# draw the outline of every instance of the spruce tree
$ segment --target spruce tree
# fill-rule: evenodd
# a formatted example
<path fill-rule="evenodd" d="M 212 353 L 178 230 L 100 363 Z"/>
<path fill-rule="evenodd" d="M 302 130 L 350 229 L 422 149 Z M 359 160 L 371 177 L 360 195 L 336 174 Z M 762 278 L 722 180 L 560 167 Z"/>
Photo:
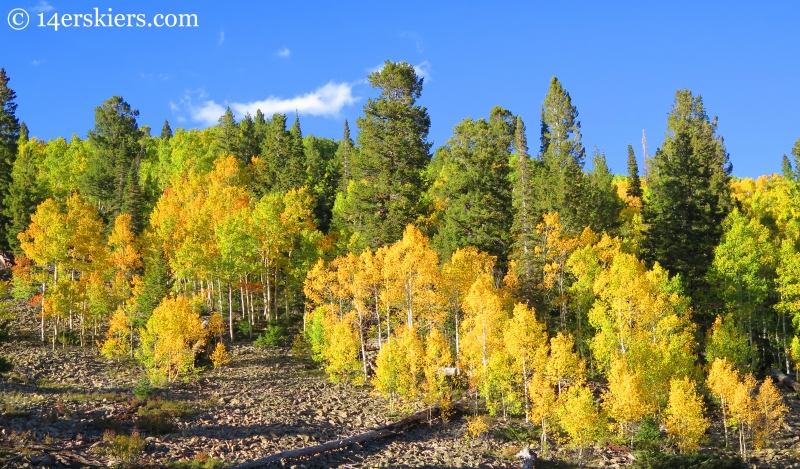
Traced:
<path fill-rule="evenodd" d="M 793 181 L 795 178 L 795 174 L 790 161 L 786 154 L 783 154 L 782 159 L 782 166 L 781 164 L 782 174 L 783 178 L 789 181 Z"/>
<path fill-rule="evenodd" d="M 454 128 L 454 134 L 445 147 L 438 149 L 434 158 L 441 159 L 440 171 L 431 189 L 436 205 L 444 207 L 438 232 L 433 236 L 433 245 L 439 252 L 446 262 L 457 248 L 472 246 L 497 257 L 499 270 L 505 269 L 511 246 L 512 211 L 509 161 L 514 135 L 516 120 L 509 111 L 495 106 L 489 119 L 466 119 Z"/>
<path fill-rule="evenodd" d="M 582 145 L 580 127 L 577 108 L 572 104 L 571 97 L 556 77 L 552 77 L 550 87 L 542 106 L 541 143 L 543 150 L 541 158 L 544 171 L 542 189 L 538 198 L 542 212 L 558 212 L 563 226 L 568 233 L 577 234 L 590 224 L 586 217 L 587 180 L 583 170 L 585 159 L 585 150 Z"/>
<path fill-rule="evenodd" d="M 218 121 L 218 131 L 216 141 L 216 145 L 220 152 L 225 156 L 233 155 L 236 156 L 239 154 L 239 129 L 233 113 L 228 106 L 225 111 Z"/>
<path fill-rule="evenodd" d="M 620 225 L 620 212 L 624 207 L 624 203 L 617 195 L 616 187 L 613 182 L 613 175 L 608 167 L 604 153 L 595 148 L 592 160 L 593 167 L 587 178 L 587 192 L 585 200 L 586 215 L 582 215 L 589 226 L 598 233 L 605 232 L 614 234 Z"/>
<path fill-rule="evenodd" d="M 251 163 L 253 157 L 258 155 L 260 151 L 260 141 L 256 132 L 256 127 L 255 122 L 248 112 L 243 119 L 239 123 L 239 153 L 237 156 L 242 165 L 246 166 Z"/>
<path fill-rule="evenodd" d="M 300 125 L 299 116 L 296 111 L 295 120 L 289 131 L 289 157 L 284 163 L 280 173 L 278 185 L 278 190 L 283 191 L 299 188 L 305 184 L 307 168 L 302 131 Z"/>
<path fill-rule="evenodd" d="M 675 101 L 668 118 L 668 131 L 664 144 L 651 159 L 653 171 L 650 181 L 650 196 L 643 212 L 644 223 L 647 228 L 644 245 L 646 259 L 652 264 L 657 261 L 673 275 L 680 274 L 695 305 L 707 296 L 706 273 L 713 260 L 714 249 L 722 234 L 722 222 L 731 209 L 730 184 L 731 165 L 722 138 L 716 134 L 717 122 L 709 120 L 700 96 L 694 97 L 689 90 L 677 90 Z"/>
<path fill-rule="evenodd" d="M 630 197 L 637 197 L 641 199 L 643 194 L 639 175 L 638 166 L 632 145 L 628 144 L 628 155 L 627 166 L 629 178 L 629 184 L 627 190 L 627 195 Z"/>
<path fill-rule="evenodd" d="M 405 62 L 392 62 L 387 60 L 382 70 L 370 74 L 368 78 L 371 85 L 380 91 L 378 98 L 368 100 L 364 107 L 364 116 L 356 120 L 360 131 L 358 136 L 359 158 L 351 162 L 351 172 L 358 175 L 358 179 L 354 179 L 342 204 L 337 204 L 348 233 L 357 235 L 353 240 L 352 249 L 359 250 L 367 246 L 378 247 L 399 240 L 407 224 L 416 222 L 425 209 L 422 203 L 423 183 L 422 172 L 430 160 L 430 143 L 426 141 L 431 121 L 426 109 L 415 104 L 422 91 L 423 79 L 417 76 L 413 66 Z"/>
<path fill-rule="evenodd" d="M 116 216 L 124 211 L 133 217 L 141 219 L 138 206 L 134 206 L 131 195 L 139 192 L 138 181 L 139 164 L 145 148 L 144 141 L 144 134 L 137 124 L 138 110 L 133 109 L 121 96 L 114 96 L 95 109 L 95 128 L 88 132 L 89 141 L 94 150 L 87 156 L 87 167 L 82 176 L 82 193 L 96 200 L 100 213 L 109 227 Z"/>
<path fill-rule="evenodd" d="M 17 154 L 18 141 L 20 134 L 20 125 L 16 115 L 17 104 L 15 103 L 16 93 L 8 87 L 9 79 L 4 68 L 0 68 L 0 232 L 0 252 L 6 251 L 9 247 L 5 230 L 9 221 L 3 209 L 7 207 L 6 200 L 11 182 L 11 173 Z"/>
<path fill-rule="evenodd" d="M 795 178 L 796 180 L 800 179 L 800 138 L 795 143 L 791 151 L 792 156 L 793 154 L 794 160 Z"/>
<path fill-rule="evenodd" d="M 535 285 L 536 259 L 535 251 L 536 237 L 536 225 L 540 214 L 536 211 L 534 195 L 534 167 L 535 161 L 529 158 L 525 125 L 521 117 L 517 115 L 514 140 L 514 147 L 516 151 L 512 158 L 513 164 L 511 176 L 512 192 L 512 208 L 513 218 L 511 230 L 512 243 L 511 259 L 516 261 L 516 270 L 520 283 L 520 297 L 530 303 Z"/>
<path fill-rule="evenodd" d="M 171 139 L 173 135 L 173 132 L 168 122 L 169 121 L 165 119 L 165 121 L 162 127 L 161 134 L 161 138 L 167 140 Z"/>
<path fill-rule="evenodd" d="M 339 167 L 336 160 L 338 145 L 333 140 L 325 138 L 318 138 L 310 134 L 303 139 L 307 167 L 305 184 L 316 197 L 317 203 L 314 211 L 318 229 L 324 233 L 328 232 L 331 224 L 332 210 L 340 178 L 339 173 Z"/>
<path fill-rule="evenodd" d="M 45 154 L 44 150 L 45 144 L 35 139 L 29 140 L 23 137 L 23 129 L 21 129 L 20 135 L 18 155 L 15 161 L 10 175 L 11 183 L 5 200 L 6 206 L 2 212 L 8 221 L 5 228 L 5 236 L 12 253 L 20 254 L 18 234 L 26 229 L 30 223 L 30 216 L 36 211 L 36 207 L 47 198 L 47 191 L 38 176 Z"/>
<path fill-rule="evenodd" d="M 354 143 L 350 136 L 350 131 L 348 121 L 345 119 L 344 126 L 344 132 L 343 137 L 339 144 L 336 157 L 339 167 L 340 178 L 338 184 L 339 191 L 343 192 L 347 190 L 347 187 L 352 176 L 351 173 L 351 163 Z"/>

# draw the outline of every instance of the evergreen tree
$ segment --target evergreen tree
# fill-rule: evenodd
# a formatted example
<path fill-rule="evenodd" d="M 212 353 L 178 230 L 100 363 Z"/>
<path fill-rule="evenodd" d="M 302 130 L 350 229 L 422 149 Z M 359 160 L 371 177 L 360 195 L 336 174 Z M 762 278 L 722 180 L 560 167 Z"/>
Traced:
<path fill-rule="evenodd" d="M 7 240 L 8 234 L 4 232 L 9 221 L 3 209 L 7 207 L 6 199 L 11 181 L 11 173 L 17 154 L 17 147 L 20 134 L 20 125 L 16 115 L 17 104 L 15 103 L 16 93 L 8 87 L 9 78 L 4 68 L 0 68 L 0 230 L 4 231 L 0 237 L 0 253 L 8 248 Z"/>
<path fill-rule="evenodd" d="M 239 123 L 239 154 L 237 155 L 241 163 L 245 166 L 251 163 L 253 157 L 259 155 L 261 142 L 257 135 L 255 122 L 248 112 L 243 119 Z"/>
<path fill-rule="evenodd" d="M 239 153 L 239 130 L 234 115 L 228 106 L 225 112 L 218 120 L 218 131 L 216 141 L 216 145 L 220 152 L 225 156 L 232 155 L 237 156 Z"/>
<path fill-rule="evenodd" d="M 489 119 L 466 119 L 454 128 L 454 135 L 448 141 L 446 146 L 437 150 L 435 158 L 442 159 L 440 172 L 431 189 L 436 206 L 444 207 L 441 217 L 441 224 L 433 239 L 433 244 L 446 262 L 457 248 L 473 246 L 498 258 L 498 268 L 504 269 L 507 261 L 511 244 L 510 232 L 512 224 L 510 174 L 509 160 L 516 121 L 508 110 L 495 106 Z"/>
<path fill-rule="evenodd" d="M 624 206 L 624 202 L 617 196 L 616 187 L 613 183 L 613 175 L 607 166 L 605 154 L 595 149 L 592 161 L 593 165 L 592 171 L 587 175 L 587 193 L 585 206 L 587 213 L 582 217 L 595 232 L 614 232 L 620 225 L 620 213 Z"/>
<path fill-rule="evenodd" d="M 20 125 L 18 144 L 26 143 L 29 139 L 29 130 L 25 122 L 22 122 Z"/>
<path fill-rule="evenodd" d="M 782 174 L 783 178 L 789 181 L 795 180 L 795 174 L 790 161 L 786 154 L 783 154 L 782 159 L 782 166 L 781 164 Z"/>
<path fill-rule="evenodd" d="M 427 142 L 430 120 L 427 109 L 416 104 L 423 88 L 423 79 L 417 76 L 413 66 L 404 62 L 392 62 L 387 60 L 382 70 L 370 74 L 368 78 L 372 86 L 382 91 L 377 99 L 369 99 L 364 108 L 364 117 L 359 118 L 357 122 L 359 129 L 358 142 L 360 154 L 358 159 L 351 161 L 351 173 L 356 176 L 338 209 L 349 233 L 357 234 L 353 241 L 352 249 L 359 250 L 367 246 L 378 247 L 399 239 L 407 225 L 415 222 L 423 212 L 422 196 L 423 190 L 422 171 L 430 160 L 429 152 L 431 144 Z"/>
<path fill-rule="evenodd" d="M 307 170 L 302 131 L 301 130 L 298 113 L 296 111 L 295 120 L 289 131 L 289 149 L 288 153 L 289 157 L 283 164 L 279 173 L 277 190 L 284 192 L 293 189 L 297 189 L 304 185 L 306 181 L 306 170 Z"/>
<path fill-rule="evenodd" d="M 258 140 L 260 133 L 259 129 L 263 126 L 265 130 L 260 155 L 253 168 L 254 174 L 251 190 L 258 197 L 270 192 L 284 192 L 301 187 L 306 181 L 306 161 L 301 130 L 298 115 L 291 129 L 286 130 L 286 116 L 282 114 L 275 114 L 271 120 L 263 124 L 259 123 L 259 117 L 258 112 L 254 125 L 254 134 Z"/>
<path fill-rule="evenodd" d="M 628 157 L 627 164 L 629 179 L 629 183 L 627 191 L 627 195 L 630 197 L 637 197 L 641 199 L 643 195 L 636 158 L 631 143 L 628 146 Z"/>
<path fill-rule="evenodd" d="M 89 142 L 95 151 L 87 155 L 87 167 L 81 182 L 84 194 L 95 199 L 100 213 L 107 223 L 111 221 L 124 210 L 136 219 L 141 219 L 138 205 L 132 204 L 138 190 L 138 176 L 139 164 L 144 151 L 144 134 L 137 124 L 138 110 L 133 109 L 121 96 L 114 96 L 95 109 L 95 128 L 88 132 Z"/>
<path fill-rule="evenodd" d="M 21 131 L 18 154 L 10 174 L 11 182 L 5 201 L 6 206 L 3 212 L 8 221 L 5 230 L 8 245 L 14 254 L 21 254 L 17 234 L 25 230 L 30 223 L 30 216 L 36 211 L 36 207 L 47 198 L 47 190 L 37 176 L 45 154 L 45 144 L 35 139 L 31 140 L 23 140 Z"/>
<path fill-rule="evenodd" d="M 540 215 L 536 210 L 535 205 L 533 181 L 535 162 L 529 156 L 524 122 L 521 117 L 517 115 L 515 130 L 514 145 L 516 152 L 512 157 L 513 164 L 511 176 L 512 186 L 512 208 L 513 218 L 511 230 L 512 243 L 511 259 L 516 260 L 517 273 L 520 283 L 521 297 L 529 301 L 531 293 L 535 285 L 535 273 L 536 257 L 535 252 L 536 236 L 536 224 Z"/>
<path fill-rule="evenodd" d="M 583 169 L 585 158 L 585 150 L 582 145 L 580 127 L 577 108 L 572 104 L 570 96 L 556 77 L 552 77 L 550 87 L 542 106 L 541 144 L 543 150 L 541 158 L 544 169 L 543 179 L 540 184 L 541 192 L 538 198 L 542 211 L 559 212 L 564 229 L 569 233 L 577 234 L 590 223 L 586 218 L 586 202 L 587 182 Z"/>
<path fill-rule="evenodd" d="M 167 140 L 171 139 L 173 135 L 173 132 L 168 122 L 169 121 L 165 119 L 165 121 L 162 127 L 161 134 L 161 138 Z"/>
<path fill-rule="evenodd" d="M 343 137 L 337 149 L 336 159 L 338 163 L 340 176 L 338 187 L 339 191 L 345 192 L 352 177 L 351 170 L 351 165 L 354 148 L 354 143 L 350 136 L 350 131 L 348 121 L 345 119 L 344 126 L 344 132 Z"/>
<path fill-rule="evenodd" d="M 337 186 L 340 180 L 339 168 L 336 162 L 336 156 L 338 152 L 338 144 L 332 140 L 309 135 L 303 139 L 307 164 L 306 179 L 304 185 L 308 186 L 316 198 L 315 217 L 318 227 L 323 233 L 327 233 L 331 224 L 332 210 L 336 194 Z"/>
<path fill-rule="evenodd" d="M 722 222 L 731 209 L 730 184 L 731 168 L 722 138 L 716 134 L 717 123 L 708 119 L 701 96 L 693 97 L 689 90 L 677 90 L 675 101 L 668 119 L 668 133 L 662 148 L 658 149 L 652 160 L 653 171 L 650 182 L 650 195 L 642 215 L 647 229 L 644 242 L 645 257 L 651 264 L 657 261 L 673 275 L 680 274 L 687 287 L 687 292 L 695 304 L 706 295 L 705 275 L 713 260 L 714 250 L 722 235 Z"/>
<path fill-rule="evenodd" d="M 794 158 L 794 165 L 796 179 L 800 178 L 800 138 L 795 143 L 791 151 Z"/>

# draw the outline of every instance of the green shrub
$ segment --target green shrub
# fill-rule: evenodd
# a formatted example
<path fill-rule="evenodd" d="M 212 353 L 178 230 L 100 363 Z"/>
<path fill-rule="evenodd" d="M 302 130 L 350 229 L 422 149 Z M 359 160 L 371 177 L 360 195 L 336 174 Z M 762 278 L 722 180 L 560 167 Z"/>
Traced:
<path fill-rule="evenodd" d="M 280 345 L 287 336 L 287 330 L 285 326 L 275 323 L 271 323 L 267 325 L 266 329 L 262 335 L 258 336 L 254 342 L 254 346 L 261 347 Z"/>
<path fill-rule="evenodd" d="M 153 388 L 150 380 L 147 376 L 143 376 L 136 384 L 133 391 L 134 396 L 139 399 L 144 399 L 152 395 L 153 391 Z"/>
<path fill-rule="evenodd" d="M 138 409 L 137 413 L 138 419 L 136 424 L 153 435 L 160 435 L 169 433 L 176 430 L 175 419 L 185 416 L 192 413 L 192 409 L 183 403 L 175 401 L 168 401 L 158 398 L 154 399 L 150 399 Z"/>
<path fill-rule="evenodd" d="M 238 336 L 242 338 L 250 336 L 252 331 L 252 326 L 247 318 L 237 323 L 237 328 Z"/>
<path fill-rule="evenodd" d="M 168 467 L 176 469 L 221 469 L 226 466 L 222 460 L 210 458 L 205 453 L 197 454 L 194 459 L 187 461 L 174 461 L 166 463 Z"/>
<path fill-rule="evenodd" d="M 104 434 L 103 439 L 109 443 L 105 451 L 109 456 L 120 461 L 124 467 L 129 467 L 135 465 L 145 447 L 145 441 L 135 430 L 130 436 L 122 435 L 116 435 L 112 430 L 107 430 Z"/>
<path fill-rule="evenodd" d="M 663 442 L 659 424 L 655 417 L 651 415 L 647 415 L 642 420 L 636 430 L 633 441 L 634 443 L 633 448 L 639 451 L 656 452 L 662 450 L 662 442 Z"/>
<path fill-rule="evenodd" d="M 326 345 L 325 340 L 325 330 L 323 323 L 325 316 L 325 307 L 321 306 L 313 311 L 307 321 L 304 333 L 305 339 L 311 348 L 312 358 L 319 363 L 324 361 L 323 353 Z"/>
<path fill-rule="evenodd" d="M 683 455 L 672 455 L 654 452 L 645 452 L 640 455 L 637 460 L 631 467 L 633 469 L 743 469 L 746 467 L 739 457 L 735 457 L 707 454 Z"/>

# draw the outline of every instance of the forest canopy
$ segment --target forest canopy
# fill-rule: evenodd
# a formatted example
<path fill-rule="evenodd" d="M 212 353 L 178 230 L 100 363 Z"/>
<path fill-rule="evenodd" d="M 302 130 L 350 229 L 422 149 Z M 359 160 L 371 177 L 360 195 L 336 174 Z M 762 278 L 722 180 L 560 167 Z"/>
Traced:
<path fill-rule="evenodd" d="M 612 429 L 632 445 L 640 427 L 661 424 L 678 451 L 695 452 L 710 423 L 704 393 L 724 415 L 724 426 L 739 436 L 740 453 L 766 445 L 786 410 L 769 379 L 756 380 L 772 367 L 796 373 L 800 342 L 800 141 L 782 160 L 782 173 L 751 179 L 736 178 L 715 117 L 710 117 L 701 97 L 684 88 L 677 91 L 666 121 L 664 141 L 653 155 L 636 155 L 633 145 L 611 151 L 628 152 L 627 174 L 613 174 L 601 148 L 586 152 L 576 103 L 557 77 L 550 81 L 539 116 L 521 116 L 498 106 L 479 119 L 463 119 L 444 144 L 434 149 L 428 138 L 431 117 L 420 103 L 424 81 L 407 62 L 389 62 L 368 77 L 376 96 L 367 101 L 352 133 L 347 120 L 339 140 L 303 134 L 299 115 L 236 115 L 228 108 L 215 127 L 173 130 L 166 120 L 158 135 L 138 123 L 139 112 L 119 95 L 95 107 L 95 125 L 85 136 L 40 141 L 16 116 L 15 97 L 4 69 L 0 71 L 0 250 L 13 257 L 12 277 L 2 283 L 1 294 L 28 302 L 36 311 L 41 341 L 96 347 L 110 359 L 136 357 L 154 382 L 168 383 L 196 370 L 194 357 L 205 352 L 220 367 L 226 362 L 225 343 L 252 339 L 255 328 L 266 329 L 255 341 L 273 342 L 281 327 L 297 330 L 297 350 L 307 349 L 334 381 L 370 385 L 401 410 L 444 401 L 465 390 L 475 390 L 492 415 L 519 415 L 540 429 L 543 447 L 555 432 L 580 449 Z M 441 372 L 453 368 L 459 380 Z M 588 382 L 602 382 L 602 392 Z"/>

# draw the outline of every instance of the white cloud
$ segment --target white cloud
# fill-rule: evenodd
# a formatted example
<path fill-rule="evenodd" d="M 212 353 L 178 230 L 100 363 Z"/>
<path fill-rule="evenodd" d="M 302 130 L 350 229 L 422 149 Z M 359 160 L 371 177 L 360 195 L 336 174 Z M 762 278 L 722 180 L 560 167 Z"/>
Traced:
<path fill-rule="evenodd" d="M 223 29 L 220 33 L 218 41 L 218 45 L 222 45 L 224 43 L 225 39 L 225 33 Z"/>
<path fill-rule="evenodd" d="M 33 11 L 42 13 L 46 13 L 54 9 L 54 7 L 50 5 L 49 5 L 47 1 L 40 1 L 38 5 L 30 8 Z"/>
<path fill-rule="evenodd" d="M 291 54 L 291 50 L 286 47 L 283 47 L 283 48 L 277 51 L 277 56 L 282 58 L 286 58 L 290 57 Z"/>
<path fill-rule="evenodd" d="M 416 48 L 417 52 L 421 54 L 424 50 L 424 45 L 420 36 L 417 32 L 413 31 L 405 31 L 398 34 L 402 38 L 412 39 L 415 43 Z"/>
<path fill-rule="evenodd" d="M 414 66 L 415 72 L 417 76 L 423 78 L 428 82 L 432 81 L 431 70 L 431 64 L 426 60 Z"/>
<path fill-rule="evenodd" d="M 43 64 L 45 62 L 42 60 L 34 59 L 31 63 L 31 65 L 36 66 Z"/>
<path fill-rule="evenodd" d="M 300 114 L 306 115 L 331 117 L 339 115 L 342 108 L 353 104 L 359 99 L 352 94 L 353 83 L 337 83 L 331 82 L 313 91 L 302 95 L 287 99 L 271 96 L 263 100 L 243 103 L 235 102 L 220 104 L 212 100 L 204 100 L 208 97 L 203 90 L 188 91 L 184 98 L 177 104 L 170 102 L 170 107 L 174 112 L 184 111 L 188 113 L 192 120 L 208 125 L 215 125 L 225 111 L 225 106 L 229 106 L 237 117 L 243 116 L 247 113 L 254 115 L 258 109 L 268 116 L 277 113 L 291 113 L 296 111 Z M 197 105 L 194 100 L 202 100 Z"/>

